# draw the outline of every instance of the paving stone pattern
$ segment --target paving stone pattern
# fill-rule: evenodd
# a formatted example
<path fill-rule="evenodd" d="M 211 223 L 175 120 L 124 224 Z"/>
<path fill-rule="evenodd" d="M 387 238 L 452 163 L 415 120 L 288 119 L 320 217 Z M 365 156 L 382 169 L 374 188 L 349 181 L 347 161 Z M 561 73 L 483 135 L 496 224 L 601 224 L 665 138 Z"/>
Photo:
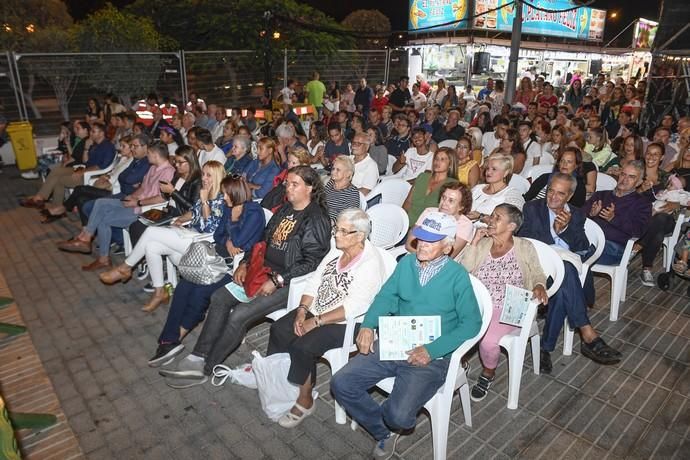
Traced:
<path fill-rule="evenodd" d="M 155 370 L 146 366 L 166 316 L 167 307 L 148 315 L 139 310 L 149 296 L 141 290 L 144 283 L 134 280 L 125 285 L 103 286 L 95 274 L 82 272 L 79 267 L 92 259 L 86 256 L 60 253 L 53 244 L 76 233 L 79 223 L 66 219 L 50 225 L 40 225 L 37 211 L 16 206 L 19 195 L 33 193 L 39 184 L 19 179 L 15 170 L 6 168 L 0 178 L 0 269 L 15 297 L 41 359 L 59 397 L 64 412 L 88 459 L 227 459 L 368 458 L 373 441 L 365 432 L 336 424 L 328 383 L 330 372 L 324 364 L 318 367 L 318 410 L 297 429 L 285 430 L 264 417 L 255 391 L 229 384 L 217 389 L 209 384 L 182 391 L 168 388 Z M 597 303 L 590 313 L 593 324 L 610 344 L 623 352 L 625 360 L 615 367 L 600 367 L 579 354 L 578 338 L 572 357 L 553 353 L 554 371 L 550 376 L 533 374 L 529 352 L 524 366 L 518 410 L 507 410 L 507 362 L 502 358 L 493 390 L 483 402 L 472 404 L 473 428 L 465 427 L 457 396 L 453 402 L 448 441 L 448 458 L 688 458 L 690 415 L 690 303 L 684 283 L 677 283 L 667 292 L 640 285 L 638 260 L 630 268 L 628 299 L 621 307 L 621 317 L 616 323 L 608 322 L 609 284 L 604 278 L 596 278 Z M 401 439 L 396 459 L 432 459 L 429 419 L 421 412 L 415 432 Z M 263 322 L 250 330 L 246 342 L 225 362 L 232 367 L 250 360 L 251 350 L 266 351 L 268 324 Z M 476 356 L 471 359 L 471 382 L 477 377 L 479 363 Z M 195 343 L 198 331 L 185 341 L 189 350 Z"/>

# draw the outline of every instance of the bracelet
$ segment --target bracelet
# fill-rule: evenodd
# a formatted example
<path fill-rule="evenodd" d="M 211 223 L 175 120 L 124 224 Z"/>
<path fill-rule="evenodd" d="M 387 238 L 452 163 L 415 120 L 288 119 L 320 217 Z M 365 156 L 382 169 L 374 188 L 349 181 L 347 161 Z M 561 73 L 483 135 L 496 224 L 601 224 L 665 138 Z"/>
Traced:
<path fill-rule="evenodd" d="M 137 201 L 137 206 L 139 207 L 143 206 L 141 205 L 141 201 L 139 198 Z"/>
<path fill-rule="evenodd" d="M 321 315 L 318 315 L 314 317 L 315 321 L 316 327 L 321 327 Z"/>
<path fill-rule="evenodd" d="M 309 312 L 309 310 L 308 306 L 304 304 L 300 304 L 297 308 L 298 309 L 303 309 L 306 311 L 304 312 Z"/>
<path fill-rule="evenodd" d="M 201 205 L 202 207 L 206 205 L 209 205 L 209 202 L 208 201 L 205 201 L 201 202 Z"/>

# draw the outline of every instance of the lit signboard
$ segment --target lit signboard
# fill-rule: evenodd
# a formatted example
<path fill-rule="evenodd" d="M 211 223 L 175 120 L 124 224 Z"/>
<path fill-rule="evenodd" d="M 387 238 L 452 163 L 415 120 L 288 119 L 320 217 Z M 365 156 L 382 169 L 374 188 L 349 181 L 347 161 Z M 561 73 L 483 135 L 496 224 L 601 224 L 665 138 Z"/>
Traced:
<path fill-rule="evenodd" d="M 563 37 L 583 40 L 598 41 L 603 40 L 606 11 L 585 7 L 581 7 L 569 11 L 551 12 L 542 11 L 533 7 L 532 5 L 548 10 L 565 10 L 577 6 L 570 0 L 531 0 L 531 5 L 523 4 L 523 19 L 522 32 L 528 34 Z M 508 32 L 512 31 L 512 26 L 515 15 L 514 5 L 508 5 L 496 11 L 491 11 L 496 8 L 511 3 L 511 0 L 475 0 L 475 16 L 490 10 L 490 12 L 475 18 L 473 28 Z"/>
<path fill-rule="evenodd" d="M 515 5 L 509 0 L 474 0 L 474 20 L 443 26 L 438 25 L 469 18 L 469 0 L 410 0 L 409 32 L 431 32 L 472 28 L 477 29 L 510 32 L 515 15 Z M 523 21 L 522 32 L 528 34 L 569 38 L 592 41 L 603 41 L 606 11 L 585 7 L 580 7 L 574 10 L 551 13 L 539 10 L 527 4 L 523 4 Z M 547 10 L 564 10 L 577 6 L 570 0 L 530 0 L 531 4 Z"/>
<path fill-rule="evenodd" d="M 456 30 L 468 28 L 469 0 L 410 0 L 410 5 L 408 25 L 409 32 L 430 32 Z M 443 26 L 438 25 L 456 21 L 465 19 L 465 21 Z"/>
<path fill-rule="evenodd" d="M 658 22 L 655 22 L 641 18 L 636 22 L 633 38 L 633 48 L 638 48 L 649 49 L 652 45 L 658 29 Z"/>

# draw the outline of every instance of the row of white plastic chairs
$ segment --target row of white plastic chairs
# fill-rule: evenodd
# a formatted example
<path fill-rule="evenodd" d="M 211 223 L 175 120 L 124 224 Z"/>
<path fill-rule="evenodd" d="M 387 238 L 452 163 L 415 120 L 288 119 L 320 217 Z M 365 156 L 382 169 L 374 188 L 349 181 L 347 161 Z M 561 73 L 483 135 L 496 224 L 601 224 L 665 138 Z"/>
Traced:
<path fill-rule="evenodd" d="M 460 370 L 460 359 L 478 342 L 485 332 L 491 317 L 492 307 L 490 298 L 484 286 L 472 276 L 472 283 L 482 311 L 482 327 L 476 337 L 464 343 L 453 355 L 445 384 L 425 406 L 431 417 L 434 458 L 445 458 L 447 432 L 452 397 L 455 390 L 459 390 L 466 425 L 471 426 L 471 412 L 469 394 L 469 386 L 465 372 Z M 508 353 L 509 392 L 508 409 L 517 409 L 522 371 L 527 342 L 531 343 L 534 373 L 539 374 L 539 330 L 535 320 L 536 304 L 532 303 L 524 319 L 522 328 L 502 339 L 500 344 Z M 403 248 L 393 246 L 407 234 L 408 226 L 407 214 L 398 205 L 383 203 L 372 207 L 367 211 L 372 221 L 372 241 L 380 250 L 389 276 L 395 266 L 395 256 L 405 252 Z M 608 274 L 612 278 L 611 321 L 617 320 L 619 302 L 625 298 L 625 288 L 627 277 L 627 265 L 633 240 L 629 242 L 623 261 L 616 267 L 601 266 L 594 264 L 602 252 L 605 241 L 602 229 L 588 218 L 585 228 L 588 238 L 597 250 L 583 265 L 581 279 L 583 284 L 587 270 Z M 555 293 L 561 285 L 564 274 L 563 262 L 556 252 L 544 243 L 533 241 L 545 273 L 554 281 L 548 291 L 549 296 Z M 345 365 L 354 349 L 352 344 L 356 322 L 362 318 L 348 318 L 344 343 L 340 348 L 329 350 L 324 356 L 334 373 Z M 268 315 L 267 319 L 275 321 L 297 306 L 309 275 L 292 279 L 286 308 Z M 566 320 L 564 327 L 564 355 L 571 355 L 575 332 L 569 328 Z M 341 424 L 346 422 L 345 412 L 335 403 L 336 421 Z M 392 389 L 393 379 L 387 379 L 379 383 L 381 389 L 388 392 Z M 168 276 L 174 276 L 175 268 L 168 259 Z M 271 216 L 270 211 L 265 211 L 267 222 Z"/>

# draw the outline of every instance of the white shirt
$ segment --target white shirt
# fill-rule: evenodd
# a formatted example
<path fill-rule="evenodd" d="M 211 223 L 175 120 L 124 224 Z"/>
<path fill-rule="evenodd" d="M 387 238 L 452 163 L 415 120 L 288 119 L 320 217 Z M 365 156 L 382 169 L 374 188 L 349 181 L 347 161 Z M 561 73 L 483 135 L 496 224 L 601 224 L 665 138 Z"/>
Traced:
<path fill-rule="evenodd" d="M 414 106 L 415 110 L 419 112 L 420 111 L 426 106 L 427 99 L 425 95 L 420 91 L 416 95 L 412 94 L 412 101 L 414 102 Z"/>
<path fill-rule="evenodd" d="M 482 142 L 483 154 L 485 157 L 491 154 L 500 144 L 501 139 L 495 137 L 495 131 L 489 131 L 484 133 L 482 137 Z"/>
<path fill-rule="evenodd" d="M 364 188 L 371 190 L 376 186 L 379 178 L 378 164 L 367 154 L 365 158 L 359 162 L 355 162 L 355 171 L 352 179 L 352 183 L 357 189 Z"/>
<path fill-rule="evenodd" d="M 175 156 L 175 153 L 179 146 L 178 145 L 176 142 L 171 142 L 173 143 L 167 144 L 168 152 L 170 157 Z"/>
<path fill-rule="evenodd" d="M 295 93 L 296 92 L 288 87 L 284 87 L 280 92 L 282 96 L 282 98 L 283 104 L 292 105 L 292 98 Z"/>
<path fill-rule="evenodd" d="M 223 152 L 219 147 L 214 145 L 213 149 L 210 152 L 203 149 L 199 150 L 199 156 L 198 158 L 200 167 L 202 167 L 209 161 L 213 160 L 217 161 L 223 165 L 225 164 L 226 158 L 225 154 Z"/>
<path fill-rule="evenodd" d="M 542 146 L 535 140 L 529 139 L 522 145 L 525 150 L 526 154 L 528 160 L 540 157 L 542 150 Z M 526 164 L 532 165 L 534 161 L 527 161 Z"/>
<path fill-rule="evenodd" d="M 472 211 L 476 211 L 485 215 L 490 215 L 496 206 L 503 203 L 511 204 L 522 210 L 525 202 L 522 194 L 512 187 L 510 185 L 497 193 L 492 195 L 486 194 L 483 189 L 488 185 L 485 184 L 477 184 L 472 190 L 472 195 L 473 199 L 472 206 Z"/>
<path fill-rule="evenodd" d="M 415 147 L 410 147 L 405 153 L 406 163 L 401 170 L 396 173 L 396 176 L 406 181 L 415 179 L 422 173 L 432 168 L 433 157 L 433 153 L 429 151 L 424 155 L 420 155 Z"/>

